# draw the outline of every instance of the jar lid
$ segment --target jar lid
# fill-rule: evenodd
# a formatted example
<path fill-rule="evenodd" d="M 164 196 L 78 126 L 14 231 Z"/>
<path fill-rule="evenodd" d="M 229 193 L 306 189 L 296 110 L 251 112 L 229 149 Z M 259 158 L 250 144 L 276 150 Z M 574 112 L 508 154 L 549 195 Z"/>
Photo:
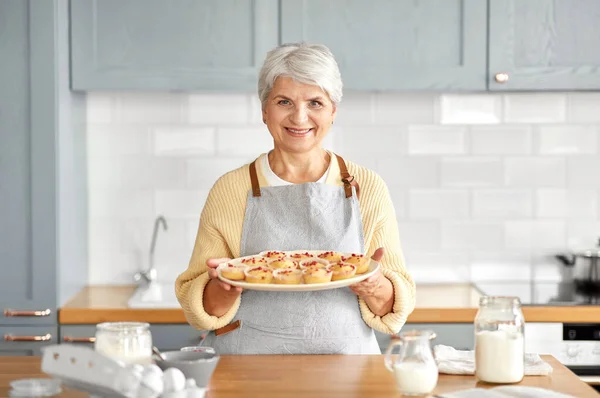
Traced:
<path fill-rule="evenodd" d="M 99 330 L 115 333 L 137 333 L 142 332 L 149 329 L 150 326 L 149 323 L 141 322 L 106 322 L 95 325 L 97 326 L 95 327 Z"/>
<path fill-rule="evenodd" d="M 482 296 L 479 300 L 479 306 L 497 306 L 502 307 L 507 306 L 505 307 L 512 306 L 521 306 L 521 302 L 519 297 L 515 296 Z"/>
<path fill-rule="evenodd" d="M 22 379 L 11 382 L 10 385 L 12 389 L 9 393 L 11 397 L 49 397 L 57 395 L 61 393 L 60 381 L 55 379 L 32 378 L 28 379 Z"/>

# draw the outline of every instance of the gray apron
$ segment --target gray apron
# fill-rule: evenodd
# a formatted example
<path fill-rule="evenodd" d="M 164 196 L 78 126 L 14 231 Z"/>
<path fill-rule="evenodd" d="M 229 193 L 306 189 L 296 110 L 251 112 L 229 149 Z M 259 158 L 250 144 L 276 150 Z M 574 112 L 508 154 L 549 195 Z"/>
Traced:
<path fill-rule="evenodd" d="M 357 298 L 349 287 L 321 291 L 309 292 L 268 292 L 248 290 L 243 291 L 240 307 L 233 322 L 241 321 L 237 329 L 222 335 L 209 334 L 204 344 L 213 347 L 221 354 L 381 354 L 380 350 L 372 329 L 362 319 Z M 285 186 L 259 187 L 254 162 L 249 166 L 253 187 L 248 196 L 241 241 L 241 256 L 253 255 L 266 250 L 331 250 L 345 252 L 364 253 L 364 243 L 362 221 L 356 191 L 350 184 L 346 167 L 342 159 L 338 156 L 344 186 L 333 186 L 320 183 L 308 183 Z"/>

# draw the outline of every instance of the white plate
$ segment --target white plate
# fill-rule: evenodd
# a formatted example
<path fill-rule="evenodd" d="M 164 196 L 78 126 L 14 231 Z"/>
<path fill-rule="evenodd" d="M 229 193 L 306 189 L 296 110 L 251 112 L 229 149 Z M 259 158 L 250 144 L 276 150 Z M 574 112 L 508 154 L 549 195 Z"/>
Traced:
<path fill-rule="evenodd" d="M 224 278 L 221 274 L 221 267 L 229 263 L 241 263 L 241 260 L 248 258 L 257 257 L 258 255 L 237 258 L 226 263 L 221 263 L 217 269 L 219 279 L 233 286 L 237 286 L 247 290 L 270 291 L 285 291 L 292 292 L 313 291 L 326 290 L 344 287 L 357 283 L 372 276 L 379 269 L 379 263 L 371 259 L 369 265 L 369 270 L 365 273 L 347 279 L 317 284 L 292 284 L 288 285 L 284 284 L 261 284 L 249 283 L 242 281 L 235 281 Z M 324 250 L 319 251 L 309 250 L 298 250 L 296 251 L 286 251 L 288 254 L 303 253 L 307 252 L 311 254 L 317 255 L 326 251 Z M 349 256 L 351 254 L 339 253 L 343 255 Z"/>

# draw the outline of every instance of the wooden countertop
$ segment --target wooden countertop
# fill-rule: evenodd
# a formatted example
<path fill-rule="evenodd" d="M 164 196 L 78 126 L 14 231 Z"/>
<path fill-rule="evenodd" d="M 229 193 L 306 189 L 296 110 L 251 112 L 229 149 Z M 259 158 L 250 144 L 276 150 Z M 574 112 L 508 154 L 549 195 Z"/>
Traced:
<path fill-rule="evenodd" d="M 135 286 L 90 286 L 85 288 L 59 310 L 59 324 L 93 324 L 110 321 L 137 321 L 155 323 L 187 323 L 182 310 L 174 308 L 154 309 L 136 309 L 127 307 L 127 302 L 135 290 Z M 427 284 L 417 286 L 416 308 L 408 319 L 407 323 L 468 323 L 473 321 L 477 311 L 478 301 L 482 294 L 473 284 Z M 523 312 L 527 322 L 588 322 L 592 319 L 600 320 L 600 306 L 523 306 Z"/>
<path fill-rule="evenodd" d="M 385 369 L 382 355 L 369 355 L 249 355 L 247 356 L 223 356 L 220 361 L 210 381 L 207 398 L 260 397 L 264 398 L 295 397 L 389 397 L 399 396 L 393 375 Z M 582 398 L 599 396 L 594 390 L 551 356 L 542 356 L 554 369 L 552 375 L 526 377 L 517 385 L 540 387 Z M 40 370 L 40 357 L 0 357 L 0 396 L 4 397 L 8 396 L 9 382 L 20 378 L 45 377 Z M 471 388 L 489 388 L 495 386 L 477 383 L 473 376 L 440 375 L 434 394 L 441 394 Z M 59 396 L 65 398 L 82 398 L 87 395 L 74 391 L 66 391 Z"/>
<path fill-rule="evenodd" d="M 103 322 L 128 321 L 133 321 L 155 323 L 187 323 L 182 309 L 173 308 L 149 309 L 128 308 L 128 301 L 135 290 L 135 286 L 87 286 L 72 299 L 59 309 L 58 318 L 60 324 L 95 324 Z"/>

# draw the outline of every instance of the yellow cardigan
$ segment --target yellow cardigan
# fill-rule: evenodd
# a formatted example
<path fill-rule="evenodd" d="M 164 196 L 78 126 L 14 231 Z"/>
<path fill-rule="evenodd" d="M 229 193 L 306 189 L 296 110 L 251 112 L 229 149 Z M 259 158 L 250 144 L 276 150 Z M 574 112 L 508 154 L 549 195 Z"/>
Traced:
<path fill-rule="evenodd" d="M 233 258 L 240 257 L 241 236 L 247 198 L 251 185 L 249 173 L 249 164 L 224 175 L 215 183 L 210 192 L 200 218 L 199 228 L 189 266 L 176 280 L 176 295 L 190 324 L 199 330 L 212 330 L 225 326 L 233 320 L 238 309 L 243 295 L 238 298 L 230 310 L 221 317 L 211 316 L 203 309 L 203 292 L 209 280 L 206 261 L 211 258 L 229 257 Z M 366 255 L 371 256 L 377 248 L 384 247 L 386 251 L 380 263 L 382 272 L 392 283 L 394 288 L 394 298 L 393 311 L 381 317 L 372 313 L 363 299 L 357 298 L 362 316 L 367 325 L 378 331 L 389 334 L 398 333 L 414 308 L 415 298 L 415 284 L 405 267 L 401 249 L 395 211 L 387 187 L 382 179 L 374 172 L 351 162 L 346 161 L 349 173 L 355 177 L 360 187 L 360 196 L 359 200 L 362 217 Z M 333 185 L 342 185 L 338 161 L 331 161 L 329 173 L 325 183 Z M 260 186 L 269 186 L 260 167 L 256 167 Z M 264 154 L 257 161 L 258 166 L 262 160 Z"/>

